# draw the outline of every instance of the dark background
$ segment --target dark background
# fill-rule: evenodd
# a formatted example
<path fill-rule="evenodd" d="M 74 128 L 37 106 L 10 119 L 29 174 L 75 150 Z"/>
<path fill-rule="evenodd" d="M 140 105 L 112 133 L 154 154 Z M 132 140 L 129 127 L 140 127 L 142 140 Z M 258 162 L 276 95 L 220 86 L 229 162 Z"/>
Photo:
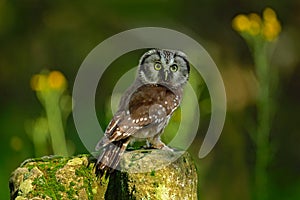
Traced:
<path fill-rule="evenodd" d="M 203 199 L 211 200 L 238 199 L 251 199 L 253 188 L 253 177 L 255 162 L 255 146 L 247 132 L 250 125 L 246 123 L 248 119 L 255 118 L 255 98 L 256 94 L 255 79 L 251 54 L 245 42 L 231 27 L 231 21 L 236 14 L 255 12 L 260 14 L 265 7 L 269 6 L 275 10 L 282 26 L 282 32 L 271 57 L 272 63 L 271 67 L 279 71 L 279 86 L 277 92 L 277 109 L 271 131 L 270 140 L 272 144 L 273 158 L 268 167 L 270 199 L 300 199 L 300 156 L 299 145 L 300 137 L 299 118 L 300 108 L 299 104 L 300 96 L 300 60 L 299 56 L 300 46 L 300 2 L 296 0 L 280 1 L 281 0 L 263 1 L 231 0 L 227 1 L 212 0 L 193 1 L 149 0 L 141 1 L 135 0 L 123 1 L 79 1 L 29 0 L 17 1 L 0 0 L 0 103 L 1 107 L 0 118 L 1 137 L 0 142 L 0 195 L 1 199 L 9 199 L 8 180 L 11 172 L 26 159 L 35 156 L 32 140 L 25 130 L 26 121 L 40 116 L 43 109 L 30 87 L 31 76 L 45 69 L 62 71 L 68 80 L 70 94 L 78 70 L 85 57 L 94 47 L 107 38 L 124 30 L 146 26 L 166 27 L 179 31 L 191 36 L 201 43 L 215 61 L 223 77 L 227 93 L 228 109 L 224 130 L 214 150 L 204 159 L 199 159 L 197 155 L 209 121 L 209 115 L 203 116 L 198 136 L 189 150 L 197 163 L 199 175 L 199 196 Z M 144 51 L 135 51 L 123 59 L 124 71 L 113 67 L 105 73 L 108 78 L 101 80 L 108 88 L 96 92 L 104 102 L 118 78 L 131 67 L 136 66 L 137 60 Z M 78 138 L 72 117 L 69 117 L 66 127 L 66 136 L 73 149 L 70 153 L 74 155 L 87 152 Z M 101 124 L 106 125 L 109 119 L 100 103 L 96 106 Z M 205 89 L 201 97 L 208 96 Z M 14 146 L 17 140 L 18 147 Z"/>

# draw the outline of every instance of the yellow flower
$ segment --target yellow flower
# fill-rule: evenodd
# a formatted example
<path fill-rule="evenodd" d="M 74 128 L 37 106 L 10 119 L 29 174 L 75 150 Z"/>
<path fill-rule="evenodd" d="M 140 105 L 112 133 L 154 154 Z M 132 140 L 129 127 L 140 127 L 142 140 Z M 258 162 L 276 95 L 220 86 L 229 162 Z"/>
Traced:
<path fill-rule="evenodd" d="M 234 29 L 235 30 L 241 32 L 246 31 L 248 30 L 250 26 L 250 22 L 247 16 L 242 14 L 241 14 L 237 16 L 233 19 L 232 25 Z"/>
<path fill-rule="evenodd" d="M 281 31 L 281 27 L 279 23 L 265 23 L 264 26 L 263 30 L 263 34 L 266 40 L 271 41 L 275 40 L 280 32 Z"/>
<path fill-rule="evenodd" d="M 239 15 L 234 18 L 232 22 L 233 29 L 239 32 L 242 32 L 250 34 L 252 36 L 259 36 L 263 37 L 266 41 L 271 41 L 275 40 L 278 36 L 281 30 L 281 26 L 276 16 L 276 15 L 275 11 L 270 8 L 266 8 L 263 12 L 263 19 L 258 15 L 256 13 L 252 13 L 247 16 L 242 14 Z"/>
<path fill-rule="evenodd" d="M 266 40 L 271 41 L 275 40 L 281 31 L 281 27 L 280 23 L 277 18 L 276 15 L 276 13 L 270 8 L 266 8 L 263 13 L 264 22 L 264 26 L 262 31 L 264 36 Z"/>
<path fill-rule="evenodd" d="M 277 19 L 275 11 L 270 8 L 266 8 L 263 12 L 263 19 L 266 21 L 270 21 L 277 20 Z"/>
<path fill-rule="evenodd" d="M 31 79 L 30 84 L 31 82 L 31 88 L 35 91 L 42 91 L 46 89 L 47 87 L 47 76 L 42 74 L 36 74 L 38 75 L 34 75 Z"/>
<path fill-rule="evenodd" d="M 50 88 L 55 89 L 63 89 L 61 90 L 65 89 L 67 83 L 65 78 L 63 74 L 61 72 L 57 71 L 53 71 L 49 74 L 48 79 L 48 83 L 50 87 Z"/>
<path fill-rule="evenodd" d="M 254 36 L 259 34 L 261 30 L 261 23 L 262 25 L 261 19 L 257 14 L 253 13 L 247 16 L 242 14 L 237 16 L 233 19 L 232 25 L 235 30 L 239 32 L 246 32 L 250 34 L 250 35 L 254 35 Z"/>
<path fill-rule="evenodd" d="M 256 36 L 256 35 L 260 34 L 261 30 L 262 22 L 260 16 L 255 13 L 250 13 L 248 17 L 250 22 L 250 26 L 248 30 L 248 32 L 252 35 Z"/>
<path fill-rule="evenodd" d="M 35 91 L 45 91 L 50 89 L 59 90 L 63 90 L 66 88 L 67 84 L 66 78 L 64 76 L 61 72 L 57 71 L 53 71 L 48 74 L 42 74 L 44 73 L 34 75 L 31 79 L 30 84 L 31 84 L 31 88 Z"/>

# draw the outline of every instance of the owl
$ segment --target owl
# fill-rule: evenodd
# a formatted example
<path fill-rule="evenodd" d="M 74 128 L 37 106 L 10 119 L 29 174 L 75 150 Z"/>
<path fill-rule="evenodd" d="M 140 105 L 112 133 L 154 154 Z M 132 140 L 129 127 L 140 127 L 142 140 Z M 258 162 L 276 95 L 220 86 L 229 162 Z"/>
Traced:
<path fill-rule="evenodd" d="M 137 140 L 145 140 L 148 147 L 173 151 L 161 141 L 160 137 L 174 111 L 178 108 L 181 102 L 183 94 L 183 89 L 189 78 L 190 66 L 186 56 L 183 52 L 174 50 L 158 49 L 148 50 L 139 60 L 137 77 L 133 83 L 122 96 L 120 102 L 118 109 L 106 129 L 103 137 L 96 146 L 96 151 L 101 150 L 95 166 L 96 174 L 101 177 L 105 174 L 108 175 L 116 168 L 122 155 L 126 149 L 128 144 Z"/>

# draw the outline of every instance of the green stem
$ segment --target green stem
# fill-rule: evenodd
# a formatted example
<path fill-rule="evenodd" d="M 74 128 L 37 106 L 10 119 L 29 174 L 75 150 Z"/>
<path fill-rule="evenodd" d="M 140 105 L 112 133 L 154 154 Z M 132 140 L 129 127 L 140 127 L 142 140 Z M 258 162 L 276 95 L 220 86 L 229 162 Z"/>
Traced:
<path fill-rule="evenodd" d="M 257 129 L 256 142 L 256 154 L 255 177 L 255 192 L 256 196 L 255 199 L 259 200 L 263 200 L 268 199 L 267 188 L 268 184 L 268 180 L 267 167 L 269 163 L 270 159 L 270 145 L 269 140 L 271 119 L 270 118 L 272 101 L 270 89 L 270 78 L 271 78 L 269 65 L 268 64 L 267 56 L 266 43 L 265 42 L 257 41 L 254 47 L 254 60 L 257 74 L 259 82 L 259 90 L 257 108 L 258 125 Z"/>
<path fill-rule="evenodd" d="M 55 155 L 62 155 L 66 156 L 68 155 L 64 131 L 62 120 L 61 112 L 59 106 L 59 102 L 60 94 L 57 92 L 50 91 L 46 91 L 45 98 L 45 107 L 48 120 L 48 123 L 51 140 L 52 145 L 53 149 Z"/>

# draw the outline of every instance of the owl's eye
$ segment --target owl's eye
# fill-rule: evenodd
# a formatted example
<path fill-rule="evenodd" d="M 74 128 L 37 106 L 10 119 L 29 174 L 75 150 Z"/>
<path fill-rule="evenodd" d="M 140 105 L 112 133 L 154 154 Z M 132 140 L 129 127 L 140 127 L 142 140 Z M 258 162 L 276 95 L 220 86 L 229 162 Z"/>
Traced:
<path fill-rule="evenodd" d="M 178 70 L 178 66 L 175 64 L 174 64 L 170 66 L 170 70 L 173 72 L 176 72 Z"/>
<path fill-rule="evenodd" d="M 155 62 L 154 67 L 154 69 L 158 71 L 162 68 L 162 64 L 159 62 Z"/>

